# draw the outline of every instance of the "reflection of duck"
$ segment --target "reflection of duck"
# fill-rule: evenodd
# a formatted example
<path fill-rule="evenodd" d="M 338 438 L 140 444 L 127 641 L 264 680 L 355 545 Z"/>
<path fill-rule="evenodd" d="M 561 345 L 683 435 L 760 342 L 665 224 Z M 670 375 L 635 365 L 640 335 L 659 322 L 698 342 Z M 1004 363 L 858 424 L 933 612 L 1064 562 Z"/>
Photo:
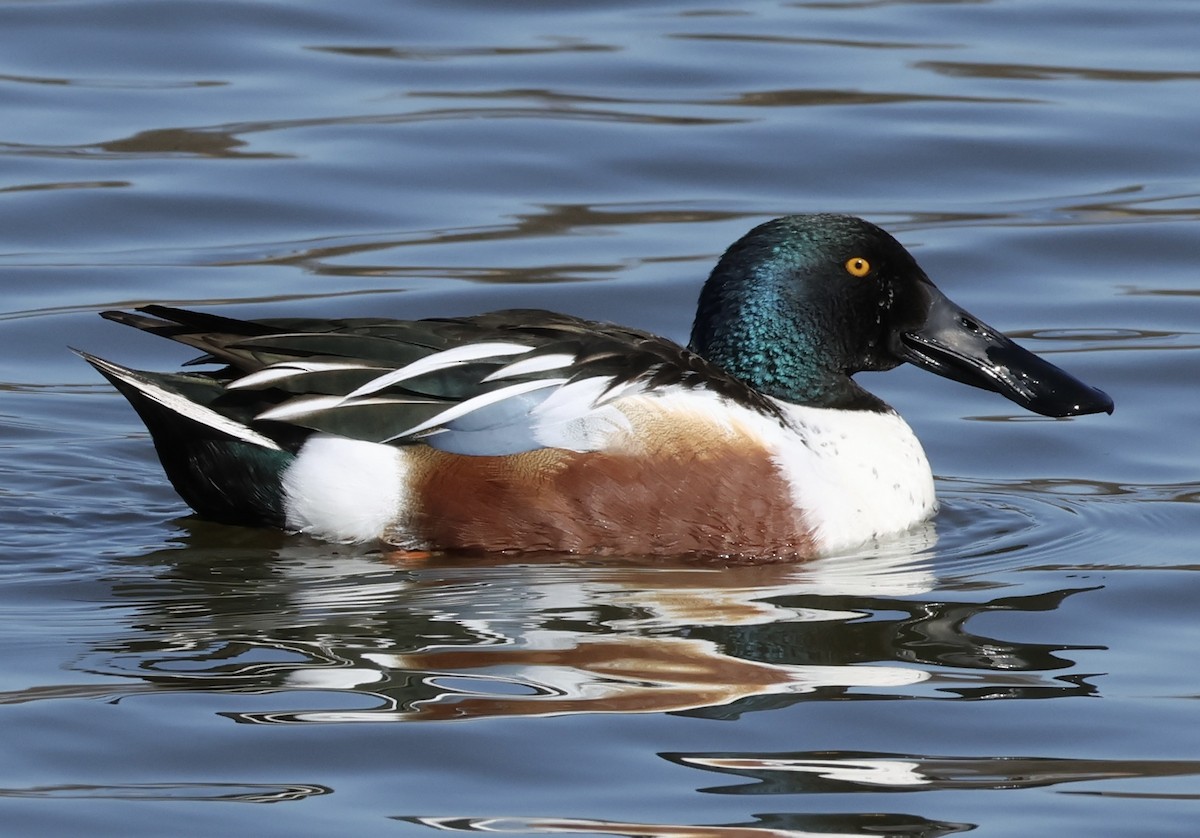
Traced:
<path fill-rule="evenodd" d="M 753 229 L 726 252 L 703 287 L 689 349 L 648 333 L 541 311 L 508 311 L 454 319 L 414 321 L 305 319 L 242 321 L 154 305 L 142 315 L 108 311 L 104 316 L 199 348 L 225 367 L 211 373 L 145 374 L 85 355 L 132 402 L 149 428 L 169 478 L 196 511 L 220 520 L 281 525 L 332 540 L 382 540 L 411 551 L 442 548 L 630 554 L 798 557 L 834 552 L 910 528 L 936 508 L 930 469 L 918 440 L 897 413 L 851 380 L 855 371 L 891 369 L 905 360 L 949 378 L 998 392 L 1030 410 L 1057 417 L 1111 410 L 1113 402 L 964 312 L 940 293 L 901 245 L 878 227 L 848 216 L 816 215 L 779 218 Z"/>
<path fill-rule="evenodd" d="M 252 696 L 223 703 L 226 717 L 253 724 L 416 722 L 558 715 L 678 712 L 701 718 L 729 719 L 812 700 L 820 702 L 890 699 L 1021 700 L 1100 695 L 1069 646 L 1050 638 L 1009 640 L 1004 632 L 972 634 L 970 625 L 1028 627 L 1028 614 L 1054 611 L 1081 589 L 950 602 L 916 593 L 937 584 L 921 556 L 879 558 L 873 555 L 722 568 L 608 560 L 566 562 L 537 558 L 437 556 L 418 569 L 397 573 L 367 551 L 329 550 L 309 540 L 285 540 L 280 554 L 205 543 L 221 533 L 194 519 L 197 534 L 190 545 L 127 560 L 112 596 L 129 616 L 128 634 L 107 639 L 76 665 L 91 676 L 79 683 L 0 692 L 0 705 L 65 698 L 110 699 L 156 691 Z M 248 539 L 259 541 L 270 532 L 241 530 Z"/>
<path fill-rule="evenodd" d="M 703 824 L 631 822 L 555 817 L 400 817 L 396 819 L 448 832 L 531 835 L 536 834 L 600 835 L 621 838 L 813 838 L 892 834 L 934 838 L 971 829 L 976 825 L 929 820 L 919 816 L 896 813 L 872 812 L 866 813 L 793 813 L 757 815 L 755 823 L 739 825 L 707 825 Z"/>
<path fill-rule="evenodd" d="M 369 653 L 363 656 L 390 670 L 424 671 L 430 683 L 446 682 L 442 695 L 396 717 L 405 719 L 442 720 L 481 717 L 555 715 L 574 713 L 642 713 L 679 711 L 728 705 L 743 699 L 779 694 L 795 695 L 812 693 L 821 688 L 888 690 L 919 683 L 930 677 L 923 671 L 897 666 L 846 666 L 792 665 L 754 661 L 730 655 L 713 642 L 696 638 L 620 636 L 579 638 L 568 648 L 435 649 L 404 655 Z M 385 713 L 325 713 L 325 719 L 378 721 Z M 496 690 L 501 683 L 511 689 L 517 683 L 536 692 L 524 695 Z M 477 688 L 454 691 L 454 685 L 472 684 Z M 489 669 L 503 674 L 495 678 L 486 677 Z"/>

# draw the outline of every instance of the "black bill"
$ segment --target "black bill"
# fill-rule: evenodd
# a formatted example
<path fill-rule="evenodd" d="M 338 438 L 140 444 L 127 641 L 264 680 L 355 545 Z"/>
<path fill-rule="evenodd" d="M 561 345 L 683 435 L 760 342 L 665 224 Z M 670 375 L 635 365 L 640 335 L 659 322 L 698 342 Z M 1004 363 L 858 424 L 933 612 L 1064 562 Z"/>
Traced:
<path fill-rule="evenodd" d="M 1062 417 L 1113 411 L 1113 401 L 1106 393 L 1083 383 L 1060 368 L 1023 348 L 997 330 L 979 320 L 952 302 L 933 285 L 924 286 L 930 297 L 924 325 L 900 331 L 893 338 L 892 350 L 898 357 L 926 370 L 962 383 L 999 393 L 1024 408 L 1046 416 Z"/>

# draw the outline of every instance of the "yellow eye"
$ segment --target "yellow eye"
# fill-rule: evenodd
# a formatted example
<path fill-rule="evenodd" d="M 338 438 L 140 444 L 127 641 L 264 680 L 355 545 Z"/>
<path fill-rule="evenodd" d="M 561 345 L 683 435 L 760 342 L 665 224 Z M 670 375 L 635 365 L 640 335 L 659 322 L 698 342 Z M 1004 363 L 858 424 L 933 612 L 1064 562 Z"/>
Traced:
<path fill-rule="evenodd" d="M 871 271 L 871 265 L 867 259 L 860 257 L 852 257 L 844 263 L 845 270 L 853 276 L 859 278 L 866 276 Z"/>

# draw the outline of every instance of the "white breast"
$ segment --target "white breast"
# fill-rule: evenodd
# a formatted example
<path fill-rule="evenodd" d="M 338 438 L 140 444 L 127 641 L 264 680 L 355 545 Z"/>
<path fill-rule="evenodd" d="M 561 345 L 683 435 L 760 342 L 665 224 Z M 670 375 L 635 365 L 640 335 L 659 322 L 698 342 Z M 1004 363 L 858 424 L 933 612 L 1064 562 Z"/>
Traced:
<path fill-rule="evenodd" d="M 845 411 L 781 404 L 791 421 L 795 433 L 780 437 L 775 460 L 791 485 L 796 506 L 805 511 L 821 554 L 843 551 L 888 535 L 900 533 L 929 518 L 937 509 L 932 472 L 922 447 L 909 426 L 895 412 Z"/>

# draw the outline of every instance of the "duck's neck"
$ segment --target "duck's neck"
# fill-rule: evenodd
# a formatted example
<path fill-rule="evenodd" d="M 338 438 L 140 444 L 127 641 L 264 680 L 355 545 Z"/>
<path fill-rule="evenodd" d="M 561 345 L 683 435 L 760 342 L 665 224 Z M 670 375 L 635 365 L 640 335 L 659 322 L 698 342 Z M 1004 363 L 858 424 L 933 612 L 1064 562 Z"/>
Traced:
<path fill-rule="evenodd" d="M 841 353 L 836 334 L 827 334 L 815 324 L 805 324 L 803 302 L 789 297 L 787 286 L 769 275 L 769 267 L 762 276 L 723 278 L 715 273 L 702 290 L 689 348 L 762 393 L 789 403 L 824 408 L 887 411 L 887 404 L 858 386 L 836 362 Z"/>

